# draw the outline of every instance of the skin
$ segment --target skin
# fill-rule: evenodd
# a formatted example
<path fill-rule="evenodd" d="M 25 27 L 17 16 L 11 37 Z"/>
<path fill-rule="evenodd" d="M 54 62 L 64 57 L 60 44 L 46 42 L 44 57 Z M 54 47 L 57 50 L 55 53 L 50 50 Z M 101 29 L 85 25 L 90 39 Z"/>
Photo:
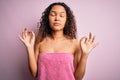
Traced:
<path fill-rule="evenodd" d="M 49 17 L 49 23 L 52 30 L 53 39 L 50 35 L 49 37 L 49 35 L 41 42 L 34 48 L 35 42 L 35 35 L 33 31 L 29 31 L 29 30 L 25 28 L 23 32 L 22 31 L 22 36 L 19 35 L 20 40 L 24 43 L 28 52 L 28 58 L 30 70 L 33 76 L 36 77 L 37 75 L 37 66 L 38 56 L 40 53 L 44 53 L 48 54 L 58 52 L 64 52 L 69 54 L 73 54 L 74 56 L 74 66 L 75 70 L 74 77 L 75 75 L 75 80 L 82 80 L 83 77 L 85 73 L 86 64 L 89 53 L 91 52 L 93 48 L 94 48 L 99 44 L 94 42 L 95 38 L 92 34 L 93 33 L 89 33 L 89 36 L 85 36 L 80 39 L 79 41 L 75 39 L 71 39 L 67 36 L 63 34 L 64 24 L 65 26 L 67 16 L 64 7 L 63 7 L 59 5 L 54 5 L 56 6 L 53 6 L 50 12 Z M 54 44 L 56 45 L 53 45 Z"/>

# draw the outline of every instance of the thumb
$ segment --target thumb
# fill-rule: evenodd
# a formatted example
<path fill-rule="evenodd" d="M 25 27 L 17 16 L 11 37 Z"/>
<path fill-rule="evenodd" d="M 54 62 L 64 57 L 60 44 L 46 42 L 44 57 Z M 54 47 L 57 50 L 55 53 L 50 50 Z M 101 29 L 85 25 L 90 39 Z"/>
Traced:
<path fill-rule="evenodd" d="M 86 35 L 84 38 L 83 36 L 80 40 L 80 44 L 83 43 L 85 43 L 87 39 Z"/>
<path fill-rule="evenodd" d="M 24 41 L 24 40 L 19 34 L 18 37 L 23 43 Z"/>

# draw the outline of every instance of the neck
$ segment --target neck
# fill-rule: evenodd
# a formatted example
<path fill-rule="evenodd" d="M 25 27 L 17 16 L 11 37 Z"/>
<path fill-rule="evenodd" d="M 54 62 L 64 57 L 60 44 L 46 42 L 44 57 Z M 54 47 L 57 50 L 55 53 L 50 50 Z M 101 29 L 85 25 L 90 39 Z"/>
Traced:
<path fill-rule="evenodd" d="M 55 40 L 57 40 L 65 38 L 63 31 L 54 31 L 56 32 L 52 32 L 53 38 Z"/>

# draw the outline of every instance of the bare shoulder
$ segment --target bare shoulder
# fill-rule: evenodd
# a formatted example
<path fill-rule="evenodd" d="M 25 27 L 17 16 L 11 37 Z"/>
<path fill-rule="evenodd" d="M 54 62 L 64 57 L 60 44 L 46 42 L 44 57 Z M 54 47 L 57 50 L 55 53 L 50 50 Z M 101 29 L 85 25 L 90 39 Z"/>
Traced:
<path fill-rule="evenodd" d="M 40 41 L 42 42 L 37 43 L 35 47 L 35 48 L 39 50 L 40 53 L 40 48 L 44 41 Z"/>
<path fill-rule="evenodd" d="M 79 46 L 79 41 L 76 39 L 72 39 L 73 44 L 77 47 Z"/>
<path fill-rule="evenodd" d="M 38 50 L 39 46 L 40 48 L 41 42 L 37 42 L 39 43 L 35 43 L 35 50 L 37 48 Z"/>
<path fill-rule="evenodd" d="M 36 43 L 35 47 L 35 51 L 38 55 L 39 54 L 42 46 L 45 42 L 45 39 L 43 39 L 43 40 L 37 43 Z"/>
<path fill-rule="evenodd" d="M 38 43 L 37 42 L 36 47 L 40 48 L 40 47 L 44 42 L 45 44 L 46 39 L 47 38 L 44 39 Z"/>
<path fill-rule="evenodd" d="M 74 53 L 75 55 L 78 51 L 80 47 L 79 42 L 77 39 L 71 39 L 71 43 L 73 44 L 74 48 Z"/>

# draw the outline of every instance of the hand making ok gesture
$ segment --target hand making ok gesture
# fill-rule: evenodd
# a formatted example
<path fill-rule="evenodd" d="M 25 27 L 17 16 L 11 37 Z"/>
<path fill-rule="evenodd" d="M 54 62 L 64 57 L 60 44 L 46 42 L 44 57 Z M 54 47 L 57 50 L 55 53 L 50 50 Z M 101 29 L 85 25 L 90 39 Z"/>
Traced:
<path fill-rule="evenodd" d="M 95 38 L 96 37 L 91 34 L 93 33 L 89 33 L 89 37 L 86 36 L 80 39 L 80 44 L 83 54 L 84 54 L 88 55 L 92 50 L 94 48 L 99 44 L 94 42 Z"/>
<path fill-rule="evenodd" d="M 23 32 L 22 31 L 22 36 L 19 35 L 20 40 L 24 43 L 26 47 L 34 47 L 35 41 L 35 35 L 33 31 L 29 31 L 25 28 Z"/>

